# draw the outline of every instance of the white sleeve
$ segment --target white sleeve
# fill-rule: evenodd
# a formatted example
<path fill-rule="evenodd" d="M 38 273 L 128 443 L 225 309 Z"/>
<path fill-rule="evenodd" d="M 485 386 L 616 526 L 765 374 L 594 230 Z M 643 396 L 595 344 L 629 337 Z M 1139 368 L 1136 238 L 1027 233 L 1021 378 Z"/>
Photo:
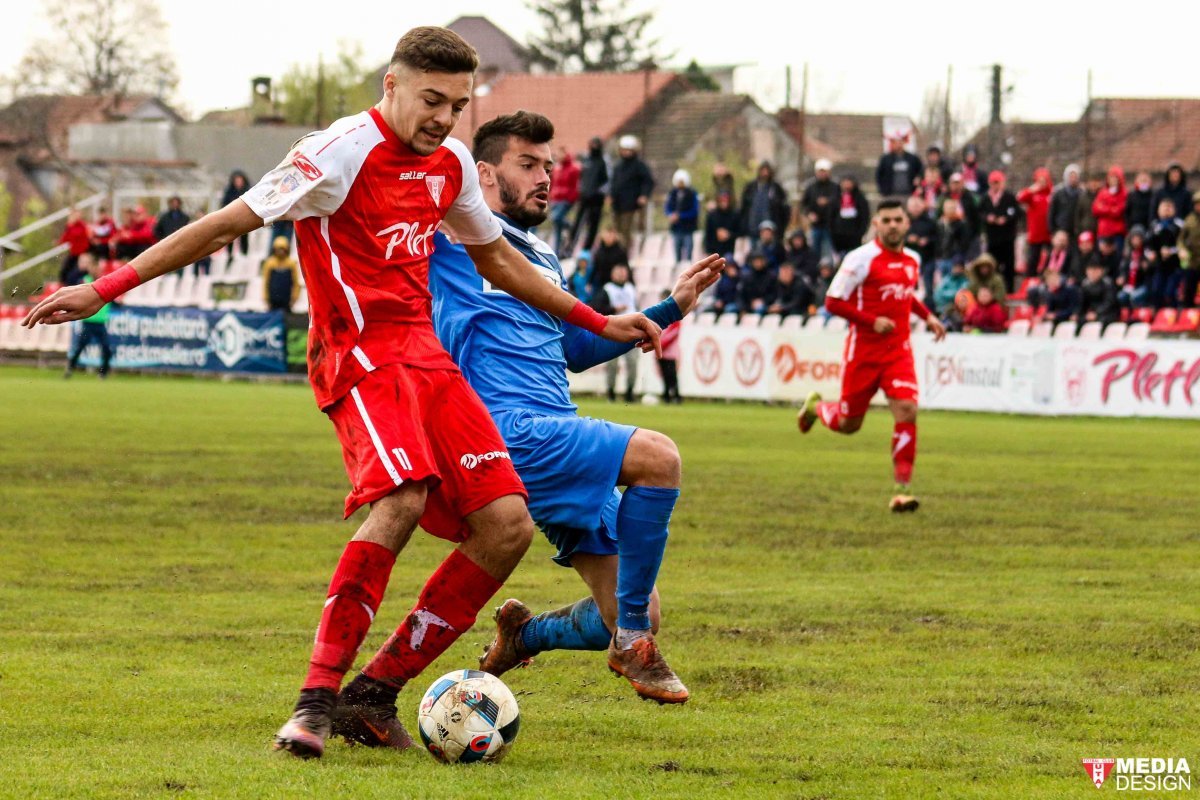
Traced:
<path fill-rule="evenodd" d="M 479 182 L 476 164 L 465 144 L 451 137 L 446 139 L 444 143 L 458 158 L 462 169 L 462 185 L 458 195 L 446 214 L 445 222 L 453 230 L 459 242 L 468 245 L 479 245 L 488 244 L 502 237 L 502 229 L 492 212 L 486 205 Z"/>
<path fill-rule="evenodd" d="M 241 198 L 267 225 L 279 219 L 294 220 L 332 215 L 343 203 L 358 172 L 367 155 L 380 138 L 356 131 L 344 132 L 344 120 L 339 120 L 334 127 L 305 136 L 295 143 L 286 157 Z"/>
<path fill-rule="evenodd" d="M 847 301 L 851 296 L 864 281 L 869 273 L 871 256 L 865 248 L 859 248 L 848 253 L 844 258 L 827 291 L 827 296 Z"/>

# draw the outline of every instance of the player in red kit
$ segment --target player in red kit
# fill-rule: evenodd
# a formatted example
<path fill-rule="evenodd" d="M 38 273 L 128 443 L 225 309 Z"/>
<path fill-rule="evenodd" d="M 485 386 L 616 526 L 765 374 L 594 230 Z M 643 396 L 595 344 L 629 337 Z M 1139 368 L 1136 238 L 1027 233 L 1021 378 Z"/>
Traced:
<path fill-rule="evenodd" d="M 30 311 L 23 324 L 59 323 L 90 316 L 104 303 L 140 283 L 192 263 L 250 231 L 280 219 L 293 220 L 310 303 L 309 375 L 318 404 L 337 430 L 352 490 L 344 505 L 346 517 L 368 503 L 372 509 L 343 552 L 328 590 L 306 678 L 292 716 L 275 736 L 275 747 L 301 757 L 320 757 L 331 732 L 368 745 L 404 749 L 413 743 L 396 716 L 396 694 L 473 624 L 477 614 L 519 562 L 534 535 L 524 491 L 495 425 L 434 334 L 427 278 L 434 234 L 445 221 L 465 246 L 483 279 L 516 298 L 607 338 L 657 348 L 660 330 L 641 313 L 603 318 L 549 281 L 509 244 L 483 198 L 475 164 L 466 146 L 448 137 L 471 96 L 478 57 L 469 44 L 445 28 L 415 28 L 399 40 L 383 82 L 380 104 L 301 139 L 278 167 L 238 200 L 171 235 L 113 274 L 90 284 L 62 289 Z M 398 629 L 339 696 L 339 690 L 381 602 L 395 559 L 419 521 L 425 530 L 458 545 L 432 575 Z"/>
<path fill-rule="evenodd" d="M 835 433 L 851 434 L 859 431 L 873 395 L 882 388 L 896 422 L 891 443 L 896 489 L 889 506 L 893 512 L 915 511 L 919 504 L 910 488 L 916 452 L 918 387 L 910 342 L 910 315 L 915 313 L 926 322 L 938 342 L 945 336 L 945 329 L 938 318 L 914 295 L 921 269 L 919 255 L 903 247 L 910 223 L 901 200 L 881 200 L 874 221 L 877 239 L 846 254 L 827 292 L 826 309 L 851 323 L 843 356 L 842 391 L 840 402 L 823 402 L 817 392 L 810 394 L 797 416 L 800 433 L 807 433 L 818 420 Z"/>

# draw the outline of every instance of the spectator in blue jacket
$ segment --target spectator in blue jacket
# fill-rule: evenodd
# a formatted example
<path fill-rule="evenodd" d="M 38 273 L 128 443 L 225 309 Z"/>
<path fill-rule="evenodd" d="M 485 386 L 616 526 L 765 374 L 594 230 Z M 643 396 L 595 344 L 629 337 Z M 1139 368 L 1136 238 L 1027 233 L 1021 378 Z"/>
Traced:
<path fill-rule="evenodd" d="M 674 174 L 672 180 L 673 188 L 668 194 L 665 202 L 664 211 L 669 222 L 669 227 L 674 243 L 675 263 L 692 261 L 694 235 L 698 228 L 698 220 L 700 207 L 698 195 L 692 187 L 690 174 L 685 169 L 679 169 Z"/>
<path fill-rule="evenodd" d="M 719 315 L 728 312 L 737 313 L 739 309 L 738 299 L 740 292 L 740 269 L 737 263 L 728 258 L 722 275 L 714 288 L 713 303 L 705 310 L 714 312 Z"/>

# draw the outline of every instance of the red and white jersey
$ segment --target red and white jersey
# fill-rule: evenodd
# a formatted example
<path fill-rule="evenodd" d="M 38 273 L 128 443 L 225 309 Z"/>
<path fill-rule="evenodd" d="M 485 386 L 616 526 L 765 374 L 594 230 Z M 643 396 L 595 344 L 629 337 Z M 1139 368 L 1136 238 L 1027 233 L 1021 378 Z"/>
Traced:
<path fill-rule="evenodd" d="M 906 247 L 901 254 L 888 250 L 876 239 L 846 254 L 828 289 L 827 296 L 850 302 L 860 311 L 874 318 L 884 316 L 895 322 L 895 328 L 887 334 L 876 333 L 872 326 L 851 323 L 846 349 L 846 361 L 853 360 L 857 350 L 868 349 L 875 354 L 883 354 L 889 349 L 906 345 L 909 339 L 911 307 L 920 273 L 920 256 Z"/>
<path fill-rule="evenodd" d="M 279 219 L 295 220 L 297 247 L 310 302 L 309 375 L 319 406 L 326 409 L 373 369 L 396 362 L 426 368 L 454 368 L 454 364 L 436 337 L 432 324 L 428 274 L 434 234 L 445 220 L 464 244 L 488 244 L 503 235 L 499 224 L 484 202 L 474 161 L 465 145 L 450 137 L 430 156 L 419 155 L 400 142 L 374 107 L 299 140 L 285 159 L 241 198 L 267 224 Z"/>

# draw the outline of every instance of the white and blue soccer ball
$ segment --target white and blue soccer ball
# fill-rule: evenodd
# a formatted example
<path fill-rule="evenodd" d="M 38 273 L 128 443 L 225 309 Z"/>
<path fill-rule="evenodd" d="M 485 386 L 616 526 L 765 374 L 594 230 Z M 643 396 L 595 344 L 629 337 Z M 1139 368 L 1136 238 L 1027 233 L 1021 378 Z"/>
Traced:
<path fill-rule="evenodd" d="M 498 678 L 482 671 L 466 669 L 449 673 L 436 680 L 423 696 L 418 710 L 418 729 L 426 749 L 437 759 L 446 763 L 498 762 L 507 754 L 518 732 L 520 721 L 517 701 L 506 685 Z"/>

